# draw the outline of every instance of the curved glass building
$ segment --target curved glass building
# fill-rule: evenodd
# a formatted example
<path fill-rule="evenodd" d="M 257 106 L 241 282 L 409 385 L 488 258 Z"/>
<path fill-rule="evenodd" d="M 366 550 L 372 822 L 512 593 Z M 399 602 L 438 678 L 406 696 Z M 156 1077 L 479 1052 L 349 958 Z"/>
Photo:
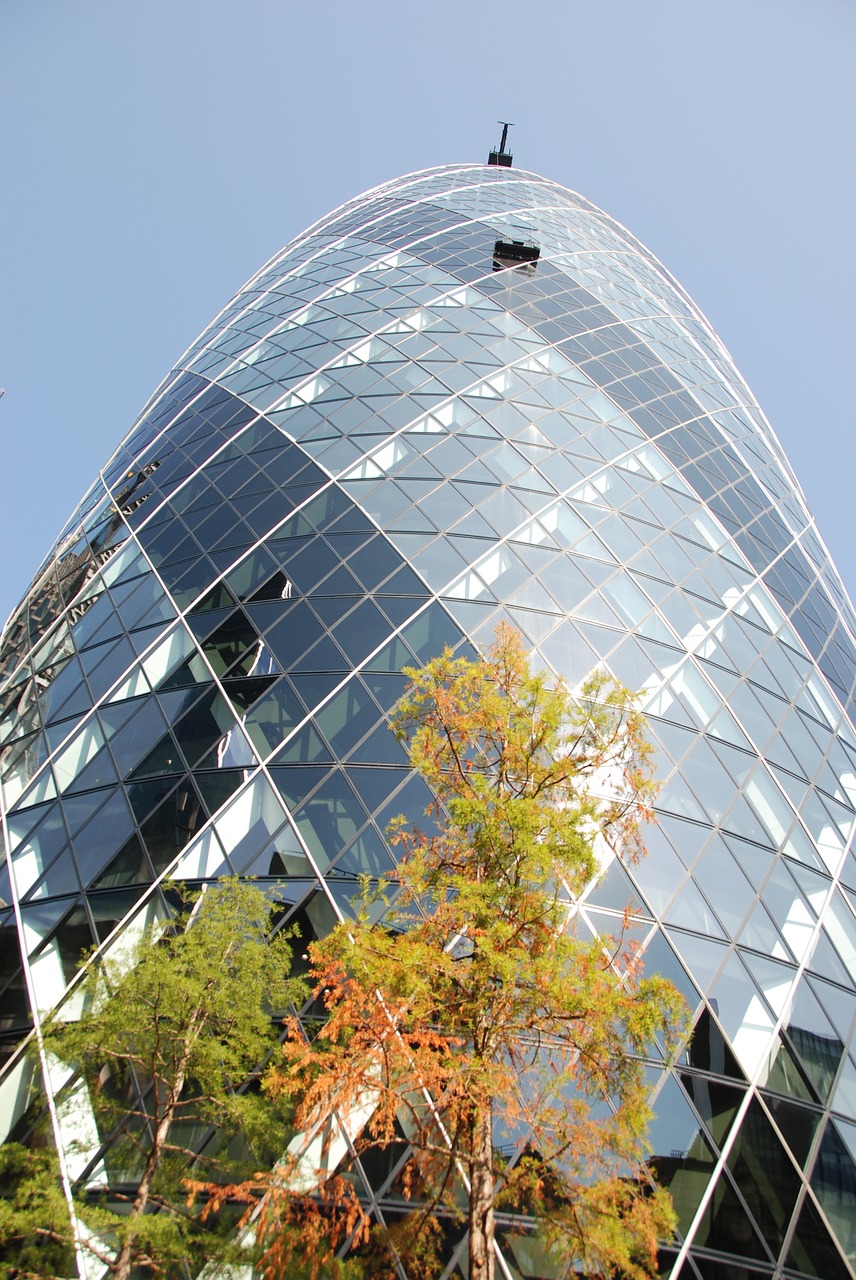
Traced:
<path fill-rule="evenodd" d="M 854 616 L 778 442 L 718 338 L 677 283 L 625 229 L 580 197 L 542 178 L 498 164 L 444 167 L 398 179 L 350 202 L 297 238 L 248 282 L 178 363 L 75 510 L 5 630 L 2 651 L 2 1068 L 0 1101 L 7 1134 L 27 1138 L 32 1085 L 22 1046 L 40 1015 L 61 1000 L 84 948 L 107 947 L 161 909 L 164 877 L 204 882 L 230 872 L 268 882 L 308 938 L 348 911 L 358 875 L 381 875 L 392 863 L 384 828 L 395 813 L 421 814 L 427 797 L 386 723 L 404 684 L 400 671 L 450 646 L 479 647 L 505 618 L 524 634 L 537 662 L 576 683 L 598 664 L 644 694 L 663 785 L 648 859 L 630 871 L 614 863 L 578 908 L 581 929 L 611 932 L 629 900 L 646 963 L 678 984 L 693 1010 L 694 1039 L 673 1071 L 651 1062 L 653 1167 L 675 1197 L 681 1232 L 661 1261 L 672 1280 L 843 1280 L 856 1274 L 856 938 Z M 89 1177 L 103 1156 L 103 1136 L 57 1105 L 53 1122 L 72 1177 Z M 380 1217 L 397 1212 L 393 1169 L 363 1169 L 365 1200 Z M 542 1275 L 525 1236 L 501 1239 L 504 1280 Z"/>

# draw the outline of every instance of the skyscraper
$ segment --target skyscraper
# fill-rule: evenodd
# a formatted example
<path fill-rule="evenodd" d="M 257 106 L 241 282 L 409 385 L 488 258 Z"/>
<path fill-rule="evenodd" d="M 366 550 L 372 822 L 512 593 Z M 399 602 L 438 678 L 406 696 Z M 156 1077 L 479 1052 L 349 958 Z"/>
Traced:
<path fill-rule="evenodd" d="M 682 289 L 627 231 L 581 197 L 539 177 L 500 164 L 452 166 L 400 178 L 348 203 L 297 238 L 252 278 L 181 359 L 76 509 L 6 628 L 0 657 L 4 828 L 1 1112 L 7 1132 L 27 1136 L 30 1095 L 22 1044 L 39 1013 L 60 1001 L 85 947 L 111 948 L 135 922 L 158 914 L 164 877 L 203 882 L 233 871 L 271 886 L 308 938 L 348 911 L 358 875 L 382 875 L 393 859 L 384 832 L 393 814 L 419 815 L 428 797 L 385 724 L 404 683 L 399 671 L 450 646 L 481 646 L 505 618 L 525 635 L 536 662 L 576 683 L 598 664 L 643 693 L 663 785 L 647 861 L 629 870 L 614 862 L 578 908 L 581 929 L 610 932 L 629 901 L 648 965 L 677 983 L 693 1009 L 694 1039 L 673 1071 L 652 1063 L 654 1168 L 675 1197 L 681 1236 L 663 1255 L 663 1271 L 680 1280 L 856 1276 L 856 938 L 854 616 L 778 443 L 718 338 Z M 540 1274 L 513 1235 L 501 1243 L 507 1276 Z M 106 1136 L 93 1131 L 88 1148 L 68 1147 L 74 1177 L 97 1165 Z M 381 1216 L 394 1193 L 366 1172 L 365 1199 Z"/>

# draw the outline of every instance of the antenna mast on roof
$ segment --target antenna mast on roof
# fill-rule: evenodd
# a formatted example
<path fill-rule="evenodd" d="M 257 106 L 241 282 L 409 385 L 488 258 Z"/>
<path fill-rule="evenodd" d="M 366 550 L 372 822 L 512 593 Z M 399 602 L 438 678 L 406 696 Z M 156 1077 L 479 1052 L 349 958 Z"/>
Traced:
<path fill-rule="evenodd" d="M 505 151 L 508 129 L 513 126 L 512 122 L 498 121 L 503 127 L 500 145 L 498 150 L 492 150 L 489 154 L 488 165 L 511 167 L 512 163 L 512 153 Z"/>

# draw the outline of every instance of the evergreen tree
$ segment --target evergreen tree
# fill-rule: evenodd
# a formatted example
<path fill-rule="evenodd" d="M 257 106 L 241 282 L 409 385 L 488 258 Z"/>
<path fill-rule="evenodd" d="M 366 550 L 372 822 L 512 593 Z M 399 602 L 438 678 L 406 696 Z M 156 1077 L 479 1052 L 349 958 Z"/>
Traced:
<path fill-rule="evenodd" d="M 0 1268 L 7 1277 L 72 1277 L 76 1275 L 76 1266 L 72 1244 L 68 1205 L 62 1190 L 55 1152 L 48 1149 L 31 1149 L 14 1142 L 0 1144 Z"/>
<path fill-rule="evenodd" d="M 187 1178 L 196 1178 L 218 1186 L 274 1163 L 288 1141 L 284 1114 L 258 1090 L 259 1074 L 278 1043 L 279 1018 L 306 994 L 300 981 L 290 978 L 290 943 L 282 933 L 269 938 L 271 906 L 259 888 L 233 879 L 222 881 L 188 902 L 169 927 L 149 930 L 117 959 L 91 963 L 84 981 L 84 1012 L 78 1022 L 51 1021 L 46 1032 L 47 1052 L 80 1072 L 101 1139 L 110 1142 L 100 1162 L 83 1173 L 77 1188 L 79 1233 L 86 1248 L 119 1280 L 127 1280 L 132 1272 L 183 1277 L 209 1259 L 248 1258 L 234 1238 L 234 1217 L 226 1213 L 203 1215 L 188 1208 Z"/>

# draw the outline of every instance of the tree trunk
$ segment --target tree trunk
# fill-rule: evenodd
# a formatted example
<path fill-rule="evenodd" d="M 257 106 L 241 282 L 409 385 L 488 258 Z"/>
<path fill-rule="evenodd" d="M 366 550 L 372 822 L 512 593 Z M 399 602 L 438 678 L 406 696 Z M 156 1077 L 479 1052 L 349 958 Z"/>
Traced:
<path fill-rule="evenodd" d="M 472 1121 L 472 1140 L 470 1170 L 469 1228 L 469 1280 L 495 1280 L 494 1234 L 495 1226 L 493 1199 L 493 1173 L 492 1116 L 490 1106 L 475 1110 Z"/>
<path fill-rule="evenodd" d="M 161 1117 L 156 1126 L 152 1144 L 134 1202 L 129 1215 L 131 1223 L 146 1212 L 153 1179 L 158 1167 L 175 1113 L 177 1103 L 184 1085 L 186 1056 L 172 1085 Z M 127 1234 L 116 1258 L 113 1268 L 114 1280 L 128 1280 L 135 1261 L 135 1250 L 136 1236 L 132 1226 Z"/>

